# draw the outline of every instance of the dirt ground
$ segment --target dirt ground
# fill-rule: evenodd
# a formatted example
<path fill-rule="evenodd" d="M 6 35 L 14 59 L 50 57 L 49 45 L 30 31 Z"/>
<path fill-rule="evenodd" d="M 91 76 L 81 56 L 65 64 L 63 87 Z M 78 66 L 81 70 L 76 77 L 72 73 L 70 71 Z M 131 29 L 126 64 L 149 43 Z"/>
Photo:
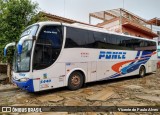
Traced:
<path fill-rule="evenodd" d="M 12 90 L 8 90 L 6 91 L 0 90 L 0 106 L 12 106 L 10 105 L 17 106 L 159 106 L 160 108 L 160 69 L 158 69 L 156 73 L 146 75 L 145 77 L 141 78 L 137 76 L 133 76 L 125 78 L 121 78 L 113 80 L 103 81 L 91 83 L 86 84 L 86 86 L 80 89 L 75 91 L 71 91 L 66 88 L 66 87 L 35 93 L 29 93 L 25 91 L 16 88 Z M 64 112 L 60 113 L 58 112 L 53 113 L 55 114 L 64 115 L 69 114 L 74 115 L 72 114 L 86 115 L 84 114 L 91 115 L 97 115 L 95 114 L 104 115 L 102 114 L 111 115 L 135 115 L 140 114 L 144 115 L 153 114 L 157 115 L 160 114 L 160 113 L 152 112 L 137 112 L 133 113 L 119 112 L 86 112 L 87 113 L 81 112 L 76 113 L 72 112 Z M 6 86 L 8 85 L 2 85 L 1 83 L 0 88 L 1 89 L 4 87 L 12 87 L 12 85 Z M 54 114 L 52 113 L 42 113 L 45 114 Z M 39 113 L 39 115 L 43 114 Z M 18 113 L 21 114 L 23 113 Z"/>

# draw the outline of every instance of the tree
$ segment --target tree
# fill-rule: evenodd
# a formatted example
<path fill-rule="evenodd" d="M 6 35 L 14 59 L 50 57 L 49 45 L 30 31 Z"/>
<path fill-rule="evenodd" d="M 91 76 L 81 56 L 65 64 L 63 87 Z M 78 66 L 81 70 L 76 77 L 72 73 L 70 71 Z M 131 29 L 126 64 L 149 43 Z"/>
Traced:
<path fill-rule="evenodd" d="M 32 0 L 0 0 L 0 60 L 1 62 L 4 58 L 3 57 L 3 49 L 6 44 L 10 42 L 14 42 L 19 40 L 20 35 L 26 26 L 31 25 L 29 24 L 34 23 L 35 19 L 38 9 L 38 4 L 33 2 L 30 1 Z M 11 61 L 12 57 L 11 51 L 8 53 L 10 54 L 7 58 L 8 61 Z"/>

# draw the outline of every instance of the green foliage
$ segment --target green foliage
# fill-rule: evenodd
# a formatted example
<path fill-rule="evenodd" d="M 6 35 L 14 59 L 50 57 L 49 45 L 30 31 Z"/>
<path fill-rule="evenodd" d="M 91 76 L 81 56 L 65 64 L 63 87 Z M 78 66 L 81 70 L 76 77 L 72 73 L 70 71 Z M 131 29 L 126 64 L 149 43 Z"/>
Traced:
<path fill-rule="evenodd" d="M 36 22 L 37 20 L 37 16 L 36 16 L 38 8 L 38 4 L 36 3 L 31 2 L 31 0 L 0 0 L 0 61 L 3 60 L 4 60 L 3 55 L 3 49 L 7 43 L 14 42 L 19 40 L 20 35 L 24 29 L 25 28 L 29 25 Z M 13 54 L 11 50 L 9 52 L 9 56 L 7 56 L 7 60 L 9 60 L 11 59 Z"/>

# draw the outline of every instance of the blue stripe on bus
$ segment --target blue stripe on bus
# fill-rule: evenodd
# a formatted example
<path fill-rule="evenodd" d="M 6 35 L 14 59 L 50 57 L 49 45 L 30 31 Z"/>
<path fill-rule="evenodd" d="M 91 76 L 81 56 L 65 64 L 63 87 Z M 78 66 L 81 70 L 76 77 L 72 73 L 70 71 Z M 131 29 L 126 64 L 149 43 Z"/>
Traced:
<path fill-rule="evenodd" d="M 124 75 L 128 73 L 130 73 L 138 69 L 141 64 L 143 64 L 147 63 L 147 62 L 151 57 L 150 53 L 151 54 L 154 52 L 149 52 L 143 51 L 141 57 L 139 58 L 145 58 L 141 60 L 140 60 L 135 63 L 135 62 L 130 63 L 129 65 L 121 69 L 121 74 L 117 73 L 114 74 L 108 77 L 103 79 L 103 80 L 112 79 L 118 77 L 122 75 Z M 138 59 L 139 55 L 140 55 L 140 51 L 138 51 L 138 52 L 135 59 Z"/>
<path fill-rule="evenodd" d="M 140 57 L 140 52 L 142 51 L 138 51 L 136 56 L 135 59 L 138 59 L 139 55 Z M 131 65 L 136 62 L 132 62 L 128 65 Z"/>

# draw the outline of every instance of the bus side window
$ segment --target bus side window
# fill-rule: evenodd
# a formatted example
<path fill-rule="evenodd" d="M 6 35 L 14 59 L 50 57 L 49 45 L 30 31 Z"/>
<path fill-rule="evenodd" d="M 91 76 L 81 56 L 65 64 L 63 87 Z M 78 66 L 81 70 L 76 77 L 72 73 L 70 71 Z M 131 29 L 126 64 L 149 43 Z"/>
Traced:
<path fill-rule="evenodd" d="M 68 27 L 67 26 L 67 30 L 66 39 L 65 48 L 72 48 L 77 47 L 81 48 L 82 47 L 86 47 L 86 43 L 88 38 L 88 32 L 85 30 L 76 28 Z"/>
<path fill-rule="evenodd" d="M 94 32 L 95 45 L 97 45 L 94 47 L 101 49 L 107 49 L 107 42 L 106 44 L 107 39 L 105 33 L 99 32 Z"/>
<path fill-rule="evenodd" d="M 94 32 L 92 31 L 88 31 L 88 41 L 86 43 L 86 47 L 89 48 L 96 48 L 96 45 L 94 36 Z"/>

